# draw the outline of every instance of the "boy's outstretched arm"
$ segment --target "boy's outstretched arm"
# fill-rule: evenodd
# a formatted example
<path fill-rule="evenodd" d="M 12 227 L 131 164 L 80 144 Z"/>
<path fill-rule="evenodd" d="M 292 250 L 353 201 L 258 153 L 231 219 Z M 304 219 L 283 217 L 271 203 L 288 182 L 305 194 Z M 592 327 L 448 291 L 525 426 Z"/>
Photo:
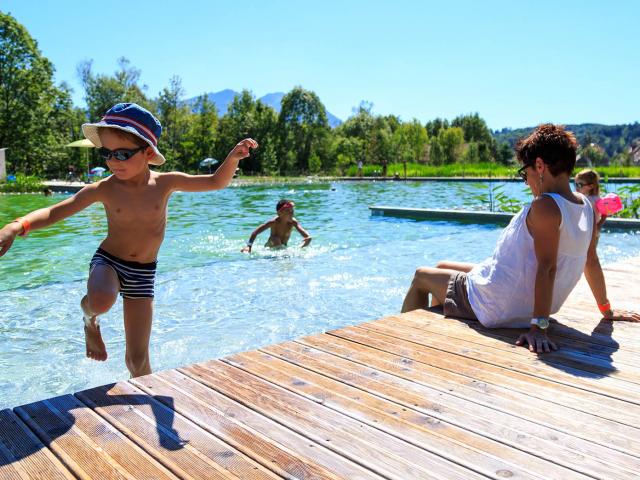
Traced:
<path fill-rule="evenodd" d="M 86 208 L 100 199 L 99 188 L 99 183 L 86 186 L 76 194 L 52 206 L 33 211 L 22 217 L 20 221 L 14 221 L 4 226 L 0 231 L 0 256 L 3 256 L 10 248 L 17 235 L 25 235 L 28 231 L 44 228 L 64 219 Z M 25 225 L 27 229 L 25 232 Z"/>
<path fill-rule="evenodd" d="M 584 273 L 591 290 L 604 318 L 610 320 L 640 322 L 640 314 L 636 312 L 618 310 L 614 311 L 611 306 L 607 297 L 606 285 L 604 275 L 599 260 L 596 249 L 597 243 L 597 229 L 594 221 L 593 236 L 589 248 Z"/>
<path fill-rule="evenodd" d="M 301 235 L 303 238 L 303 242 L 301 246 L 303 248 L 309 245 L 312 239 L 312 238 L 306 230 L 301 226 L 297 220 L 294 220 L 294 225 L 296 229 Z"/>
<path fill-rule="evenodd" d="M 241 253 L 250 253 L 254 242 L 257 236 L 258 235 L 272 226 L 275 220 L 271 220 L 261 225 L 253 231 L 246 246 L 241 250 Z"/>
<path fill-rule="evenodd" d="M 173 172 L 162 175 L 163 181 L 168 181 L 170 190 L 174 191 L 197 192 L 216 190 L 223 189 L 229 184 L 233 177 L 238 166 L 239 161 L 249 156 L 251 148 L 257 148 L 258 144 L 255 140 L 248 138 L 238 143 L 230 152 L 221 166 L 212 175 L 191 175 L 180 172 Z"/>

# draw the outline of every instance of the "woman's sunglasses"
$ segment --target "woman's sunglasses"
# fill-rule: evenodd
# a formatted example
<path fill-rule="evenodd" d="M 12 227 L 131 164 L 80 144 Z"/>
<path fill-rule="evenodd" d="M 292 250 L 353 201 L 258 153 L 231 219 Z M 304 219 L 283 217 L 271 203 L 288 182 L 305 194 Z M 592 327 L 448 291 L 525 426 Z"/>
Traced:
<path fill-rule="evenodd" d="M 579 189 L 585 186 L 587 186 L 592 185 L 589 183 L 575 182 L 575 185 L 577 189 Z"/>
<path fill-rule="evenodd" d="M 519 169 L 518 169 L 517 173 L 523 180 L 525 183 L 527 180 L 527 174 L 526 169 L 533 166 L 534 165 L 529 165 L 525 164 Z"/>
<path fill-rule="evenodd" d="M 98 149 L 98 154 L 103 160 L 108 161 L 112 157 L 119 161 L 125 161 L 129 159 L 139 152 L 147 148 L 147 146 L 142 146 L 135 149 L 120 149 L 110 150 L 106 148 L 102 147 Z"/>

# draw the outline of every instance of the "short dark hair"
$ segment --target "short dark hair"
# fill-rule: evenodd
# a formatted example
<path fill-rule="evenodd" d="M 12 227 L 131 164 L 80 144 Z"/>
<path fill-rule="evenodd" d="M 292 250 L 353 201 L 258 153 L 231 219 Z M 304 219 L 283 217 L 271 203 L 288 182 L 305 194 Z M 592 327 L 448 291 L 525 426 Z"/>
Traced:
<path fill-rule="evenodd" d="M 139 147 L 149 146 L 149 143 L 144 140 L 138 136 L 134 134 L 117 128 L 105 127 L 97 127 L 98 135 L 103 129 L 108 129 L 114 132 L 118 137 L 126 139 L 132 142 Z"/>
<path fill-rule="evenodd" d="M 276 208 L 276 212 L 278 212 L 284 204 L 288 203 L 292 203 L 294 202 L 288 199 L 282 199 L 277 203 Z"/>
<path fill-rule="evenodd" d="M 566 130 L 564 126 L 551 124 L 542 124 L 537 127 L 528 137 L 520 139 L 516 146 L 516 153 L 517 159 L 525 165 L 534 165 L 536 158 L 541 158 L 548 167 L 551 174 L 555 176 L 561 173 L 572 174 L 576 161 L 577 144 L 576 139 L 573 133 Z"/>

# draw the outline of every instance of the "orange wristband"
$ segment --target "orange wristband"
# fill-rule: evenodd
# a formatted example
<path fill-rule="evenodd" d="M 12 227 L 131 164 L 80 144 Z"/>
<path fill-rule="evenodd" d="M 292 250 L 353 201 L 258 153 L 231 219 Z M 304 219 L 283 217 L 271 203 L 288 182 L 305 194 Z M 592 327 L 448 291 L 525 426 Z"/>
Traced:
<path fill-rule="evenodd" d="M 598 304 L 598 307 L 601 313 L 606 313 L 606 312 L 611 310 L 611 307 L 610 302 L 607 301 L 606 303 L 602 304 Z"/>
<path fill-rule="evenodd" d="M 27 236 L 31 228 L 31 225 L 29 221 L 23 218 L 18 218 L 13 221 L 21 224 L 23 228 L 23 232 L 18 235 L 21 236 Z"/>

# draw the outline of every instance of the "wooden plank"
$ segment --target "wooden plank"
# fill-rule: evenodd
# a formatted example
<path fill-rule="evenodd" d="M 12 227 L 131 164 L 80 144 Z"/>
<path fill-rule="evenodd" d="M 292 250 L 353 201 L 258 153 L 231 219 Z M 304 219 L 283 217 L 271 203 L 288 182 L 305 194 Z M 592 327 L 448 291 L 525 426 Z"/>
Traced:
<path fill-rule="evenodd" d="M 570 395 L 576 392 L 567 386 L 568 393 L 554 390 L 555 385 L 532 377 L 520 376 L 512 377 L 493 372 L 488 369 L 469 367 L 461 363 L 443 361 L 434 354 L 428 362 L 416 360 L 413 356 L 420 358 L 419 352 L 403 348 L 393 348 L 389 347 L 386 351 L 351 341 L 345 338 L 322 334 L 296 340 L 303 345 L 315 348 L 428 386 L 446 381 L 441 387 L 454 393 L 463 387 L 469 389 L 469 399 L 477 401 L 496 395 L 496 399 L 491 399 L 492 403 L 503 397 L 516 405 L 521 404 L 525 405 L 532 404 L 532 408 L 537 409 L 536 405 L 541 402 L 551 414 L 556 410 L 566 414 L 582 414 L 581 418 L 590 418 L 586 414 L 608 420 L 612 433 L 618 428 L 625 438 L 634 439 L 638 436 L 637 424 L 630 421 L 620 410 L 592 402 L 582 401 L 581 395 Z M 382 348 L 388 348 L 381 343 Z M 467 390 L 462 390 L 464 396 Z"/>
<path fill-rule="evenodd" d="M 130 380 L 134 385 L 159 399 L 173 399 L 173 408 L 187 418 L 283 477 L 293 479 L 329 479 L 378 480 L 382 478 L 352 462 L 278 424 L 206 386 L 175 370 L 170 370 Z"/>
<path fill-rule="evenodd" d="M 441 395 L 451 395 L 487 406 L 521 418 L 528 422 L 546 425 L 597 443 L 610 446 L 624 452 L 635 451 L 640 455 L 640 430 L 606 419 L 541 399 L 500 386 L 474 380 L 456 372 L 452 372 L 417 363 L 408 358 L 373 350 L 363 346 L 327 336 L 315 336 L 300 340 L 299 344 L 304 352 L 317 350 L 322 353 L 331 354 L 333 362 L 345 359 L 363 368 L 371 367 L 378 370 L 369 372 L 367 376 L 377 378 L 381 371 L 394 377 L 385 377 L 387 382 L 397 379 L 409 381 L 402 386 L 408 389 L 416 386 L 437 389 Z M 285 344 L 287 349 L 298 351 L 298 342 Z"/>
<path fill-rule="evenodd" d="M 103 451 L 93 437 L 99 437 L 101 433 L 112 434 L 105 422 L 100 422 L 101 429 L 89 436 L 79 427 L 75 425 L 75 419 L 72 412 L 64 410 L 60 411 L 53 403 L 56 399 L 50 399 L 18 407 L 14 410 L 20 417 L 76 476 L 83 479 L 92 479 L 96 478 L 121 480 L 134 478 L 123 465 L 119 464 L 116 460 Z M 68 402 L 74 402 L 72 395 L 66 395 Z M 75 400 L 79 410 L 85 408 Z"/>
<path fill-rule="evenodd" d="M 377 430 L 365 424 L 323 408 L 320 398 L 314 401 L 299 397 L 247 373 L 218 361 L 212 361 L 201 365 L 193 365 L 180 370 L 208 386 L 234 399 L 306 437 L 346 457 L 387 478 L 402 480 L 413 478 L 430 478 L 453 479 L 480 478 L 480 476 L 469 469 L 453 464 L 426 451 Z"/>
<path fill-rule="evenodd" d="M 225 358 L 226 362 L 307 398 L 321 398 L 324 406 L 370 425 L 398 438 L 430 451 L 453 462 L 467 465 L 479 472 L 491 477 L 496 477 L 498 472 L 508 472 L 520 478 L 535 478 L 538 471 L 544 471 L 547 478 L 563 479 L 569 476 L 581 477 L 572 467 L 566 468 L 503 443 L 426 414 L 412 410 L 402 410 L 400 405 L 345 384 L 296 366 L 263 352 L 246 352 Z M 625 478 L 631 478 L 628 472 Z"/>
<path fill-rule="evenodd" d="M 47 409 L 54 415 L 44 410 L 30 406 L 23 409 L 24 415 L 28 415 L 33 422 L 38 424 L 41 431 L 47 436 L 43 438 L 48 442 L 55 442 L 57 433 L 66 429 L 72 428 L 83 441 L 71 445 L 79 449 L 65 449 L 64 453 L 75 460 L 79 459 L 83 461 L 87 458 L 91 460 L 96 455 L 104 456 L 104 461 L 113 467 L 115 477 L 152 478 L 162 480 L 168 480 L 177 478 L 107 422 L 76 398 L 70 395 L 67 395 L 46 400 Z M 83 471 L 73 472 L 80 476 L 88 473 L 81 467 Z"/>
<path fill-rule="evenodd" d="M 554 335 L 560 335 L 573 340 L 573 329 L 586 328 L 591 328 L 590 338 L 590 342 L 595 345 L 601 345 L 609 348 L 615 351 L 620 351 L 630 355 L 636 355 L 640 354 L 640 345 L 632 342 L 634 333 L 622 328 L 623 322 L 608 325 L 604 324 L 600 324 L 600 319 L 595 318 L 589 323 L 583 322 L 576 322 L 575 318 L 584 315 L 581 310 L 575 310 L 570 313 L 568 308 L 564 309 L 553 316 L 559 322 L 554 324 Z"/>
<path fill-rule="evenodd" d="M 477 344 L 512 352 L 522 355 L 532 355 L 525 349 L 515 346 L 515 341 L 524 330 L 518 329 L 488 329 L 484 327 L 477 321 L 449 318 L 445 318 L 440 314 L 434 312 L 422 310 L 404 313 L 406 314 L 387 317 L 390 323 L 418 329 L 431 334 L 450 336 Z M 607 346 L 592 342 L 590 335 L 571 329 L 573 336 L 561 335 L 557 332 L 559 325 L 556 321 L 552 323 L 548 334 L 560 349 L 551 353 L 551 357 L 544 356 L 552 360 L 556 358 L 560 361 L 564 359 L 590 363 L 592 362 L 605 368 L 611 368 L 633 372 L 640 378 L 640 370 L 637 366 L 637 356 L 635 352 L 622 351 L 612 346 Z M 373 327 L 383 320 L 376 320 L 358 325 L 365 328 L 369 326 Z M 568 330 L 565 325 L 564 332 Z"/>
<path fill-rule="evenodd" d="M 70 480 L 75 478 L 59 460 L 54 456 L 28 427 L 9 409 L 0 410 L 0 478 L 8 480 Z"/>
<path fill-rule="evenodd" d="M 590 474 L 601 477 L 604 473 L 613 473 L 618 478 L 634 478 L 640 467 L 640 449 L 637 457 L 609 448 L 607 438 L 600 445 L 546 426 L 536 418 L 535 413 L 539 411 L 541 418 L 545 418 L 545 412 L 537 408 L 533 417 L 526 418 L 513 416 L 487 406 L 388 374 L 333 355 L 292 342 L 267 347 L 262 350 L 286 361 L 358 389 L 349 398 L 360 397 L 359 389 L 399 404 L 386 410 L 395 416 L 404 416 L 413 409 L 438 419 L 467 429 L 525 451 L 530 452 L 586 474 Z M 308 379 L 300 374 L 295 378 Z"/>
<path fill-rule="evenodd" d="M 125 381 L 115 384 L 83 391 L 76 394 L 84 403 L 90 406 L 101 416 L 176 475 L 182 478 L 198 479 L 203 478 L 219 479 L 238 478 L 265 479 L 278 477 L 261 466 L 178 414 L 170 408 Z M 170 399 L 165 399 L 167 403 L 171 404 Z"/>
<path fill-rule="evenodd" d="M 454 345 L 464 345 L 473 348 L 466 355 L 475 356 L 473 352 L 479 350 L 494 354 L 506 361 L 512 361 L 527 365 L 533 365 L 543 378 L 555 378 L 558 370 L 569 373 L 574 372 L 587 378 L 592 383 L 599 383 L 600 378 L 605 377 L 615 378 L 619 382 L 628 382 L 639 386 L 629 386 L 627 388 L 640 390 L 640 369 L 634 366 L 618 363 L 596 356 L 585 355 L 566 346 L 557 351 L 539 355 L 532 353 L 526 348 L 515 346 L 515 338 L 500 336 L 487 329 L 470 329 L 465 326 L 460 328 L 461 324 L 457 320 L 440 316 L 430 312 L 421 311 L 419 316 L 420 320 L 416 321 L 417 314 L 413 312 L 358 325 L 357 327 L 425 345 L 437 347 L 443 342 Z M 516 330 L 512 336 L 516 338 L 523 330 Z M 424 319 L 431 319 L 432 323 L 427 323 Z M 519 366 L 518 371 L 522 371 Z"/>
<path fill-rule="evenodd" d="M 633 426 L 640 422 L 638 406 L 611 396 L 607 396 L 570 386 L 523 372 L 453 353 L 420 345 L 357 328 L 346 328 L 330 333 L 337 338 L 341 338 L 366 345 L 379 350 L 399 355 L 424 364 L 430 365 L 457 373 L 463 373 L 473 379 L 504 386 L 515 390 L 591 413 Z"/>
<path fill-rule="evenodd" d="M 389 341 L 399 341 L 406 345 L 418 345 L 426 349 L 444 354 L 454 355 L 461 359 L 469 360 L 476 363 L 480 362 L 504 369 L 550 381 L 566 386 L 573 387 L 635 404 L 630 407 L 640 416 L 640 385 L 607 376 L 607 371 L 593 367 L 598 373 L 577 369 L 571 366 L 564 365 L 560 368 L 546 364 L 543 356 L 533 355 L 522 356 L 511 353 L 492 351 L 452 337 L 440 338 L 434 335 L 426 336 L 420 333 L 408 332 L 399 326 L 389 327 L 383 324 L 377 324 L 376 331 L 358 326 L 345 329 L 348 331 L 357 331 L 367 337 Z M 341 331 L 327 333 L 341 335 Z"/>

